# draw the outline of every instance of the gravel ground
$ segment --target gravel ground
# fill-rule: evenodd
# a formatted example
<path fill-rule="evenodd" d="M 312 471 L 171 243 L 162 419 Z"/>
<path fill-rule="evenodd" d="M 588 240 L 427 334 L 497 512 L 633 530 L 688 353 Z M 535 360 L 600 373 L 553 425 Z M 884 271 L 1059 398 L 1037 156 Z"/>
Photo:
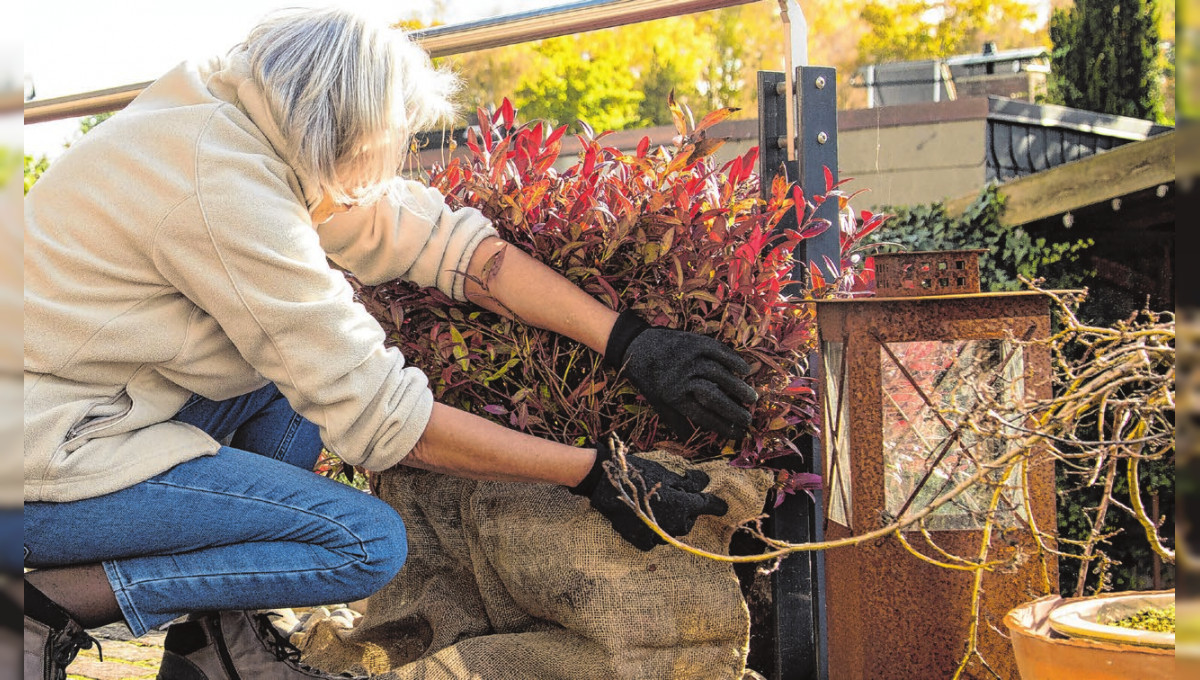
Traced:
<path fill-rule="evenodd" d="M 136 639 L 132 638 L 125 624 L 116 624 L 89 631 L 99 642 L 103 652 L 104 661 L 100 662 L 96 647 L 82 651 L 68 669 L 68 680 L 153 680 L 157 675 L 166 632 L 155 631 Z"/>
<path fill-rule="evenodd" d="M 82 650 L 68 669 L 68 680 L 154 680 L 160 664 L 166 632 L 155 630 L 139 638 L 133 638 L 125 624 L 116 624 L 88 631 L 99 641 L 101 649 Z M 306 629 L 318 620 L 333 617 L 335 621 L 343 621 L 346 627 L 352 626 L 365 602 L 350 605 L 355 610 L 349 609 L 346 605 L 288 610 L 276 610 L 282 615 L 277 625 L 285 635 Z M 103 662 L 100 661 L 99 651 L 103 652 Z"/>

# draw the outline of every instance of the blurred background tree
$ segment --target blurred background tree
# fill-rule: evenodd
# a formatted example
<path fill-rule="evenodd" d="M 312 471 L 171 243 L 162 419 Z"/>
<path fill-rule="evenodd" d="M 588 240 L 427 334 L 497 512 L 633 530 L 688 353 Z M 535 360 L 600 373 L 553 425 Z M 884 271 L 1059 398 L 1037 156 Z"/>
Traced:
<path fill-rule="evenodd" d="M 1153 120 L 1164 120 L 1163 90 L 1164 52 L 1160 43 L 1160 24 L 1163 19 L 1159 0 L 1076 0 L 1073 7 L 1054 10 L 1049 29 L 1054 48 L 1051 62 L 1052 74 L 1049 85 L 1049 100 L 1071 107 L 1104 113 Z"/>
<path fill-rule="evenodd" d="M 677 100 L 698 112 L 729 106 L 741 108 L 740 117 L 756 116 L 756 73 L 761 70 L 784 70 L 783 27 L 778 3 L 764 1 L 714 11 L 470 53 L 446 58 L 465 79 L 464 111 L 494 107 L 508 96 L 527 118 L 538 117 L 569 124 L 581 118 L 598 129 L 627 129 L 671 123 L 665 95 L 674 88 Z M 1037 11 L 1025 0 L 874 0 L 866 5 L 849 0 L 801 1 L 809 31 L 809 63 L 835 66 L 844 82 L 861 65 L 889 60 L 934 58 L 982 50 L 983 42 L 992 41 L 1004 48 L 1049 44 L 1045 25 L 1037 25 Z M 865 106 L 865 91 L 845 85 L 838 90 L 841 108 Z M 396 23 L 408 29 L 427 25 L 410 18 Z M 443 23 L 445 18 L 435 14 L 433 24 Z"/>
<path fill-rule="evenodd" d="M 873 0 L 862 5 L 858 12 L 867 29 L 859 42 L 860 64 L 940 58 L 981 51 L 985 42 L 994 42 L 1002 49 L 1048 45 L 1044 26 L 1038 26 L 1036 7 L 1023 0 Z"/>

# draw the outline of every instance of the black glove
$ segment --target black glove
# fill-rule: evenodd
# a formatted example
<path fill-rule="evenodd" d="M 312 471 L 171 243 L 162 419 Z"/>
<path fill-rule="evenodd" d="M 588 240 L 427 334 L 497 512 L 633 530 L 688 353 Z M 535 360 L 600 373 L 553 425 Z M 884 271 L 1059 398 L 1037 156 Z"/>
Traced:
<path fill-rule="evenodd" d="M 651 326 L 628 309 L 619 315 L 608 340 L 604 360 L 608 366 L 621 371 L 650 403 L 665 423 L 681 437 L 687 438 L 693 435 L 697 428 L 715 432 L 728 439 L 741 439 L 752 419 L 747 407 L 758 399 L 758 394 L 741 378 L 751 373 L 748 364 L 730 348 L 716 340 L 699 334 Z"/>
<path fill-rule="evenodd" d="M 681 536 L 689 533 L 699 515 L 724 515 L 728 508 L 724 500 L 714 495 L 701 492 L 709 483 L 709 476 L 700 470 L 689 470 L 686 476 L 675 473 L 657 463 L 632 455 L 626 455 L 627 464 L 640 474 L 646 492 L 653 490 L 656 484 L 661 484 L 650 498 L 650 506 L 659 526 L 671 536 Z M 615 531 L 640 551 L 649 551 L 656 545 L 666 544 L 664 540 L 650 529 L 621 498 L 617 489 L 608 478 L 604 466 L 605 462 L 611 460 L 613 453 L 610 445 L 603 442 L 596 444 L 597 452 L 596 461 L 586 477 L 577 486 L 568 488 L 574 494 L 589 497 L 591 505 L 611 522 Z M 631 478 L 637 481 L 631 470 Z"/>

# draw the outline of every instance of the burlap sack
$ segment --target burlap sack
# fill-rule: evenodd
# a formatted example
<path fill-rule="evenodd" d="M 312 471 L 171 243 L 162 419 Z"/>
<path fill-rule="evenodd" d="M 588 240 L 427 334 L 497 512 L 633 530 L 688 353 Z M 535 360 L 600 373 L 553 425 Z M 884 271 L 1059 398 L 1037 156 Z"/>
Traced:
<path fill-rule="evenodd" d="M 366 615 L 349 635 L 325 624 L 292 639 L 303 651 L 305 663 L 333 672 L 365 673 L 389 679 L 574 680 L 629 678 L 701 678 L 705 680 L 742 678 L 750 631 L 748 611 L 731 566 L 663 545 L 642 553 L 624 542 L 586 500 L 553 485 L 482 483 L 408 469 L 398 469 L 381 475 L 379 494 L 402 514 L 408 529 L 409 561 L 394 581 L 369 599 Z M 686 541 L 709 551 L 726 552 L 734 526 L 760 513 L 771 478 L 763 472 L 732 469 L 722 460 L 699 465 L 712 479 L 707 490 L 727 500 L 730 509 L 724 517 L 701 517 Z M 651 453 L 646 456 L 679 471 L 691 464 L 667 453 Z"/>

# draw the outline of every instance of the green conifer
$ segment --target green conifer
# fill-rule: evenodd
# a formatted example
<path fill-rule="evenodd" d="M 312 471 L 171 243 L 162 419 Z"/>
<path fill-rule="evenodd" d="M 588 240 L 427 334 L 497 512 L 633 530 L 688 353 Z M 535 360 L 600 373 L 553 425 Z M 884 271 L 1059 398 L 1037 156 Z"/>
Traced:
<path fill-rule="evenodd" d="M 1050 34 L 1054 47 L 1051 62 L 1050 100 L 1067 106 L 1104 113 L 1154 120 L 1159 118 L 1164 110 L 1159 80 L 1161 68 L 1158 56 L 1160 0 L 1076 0 L 1074 7 L 1054 11 L 1050 24 Z"/>

